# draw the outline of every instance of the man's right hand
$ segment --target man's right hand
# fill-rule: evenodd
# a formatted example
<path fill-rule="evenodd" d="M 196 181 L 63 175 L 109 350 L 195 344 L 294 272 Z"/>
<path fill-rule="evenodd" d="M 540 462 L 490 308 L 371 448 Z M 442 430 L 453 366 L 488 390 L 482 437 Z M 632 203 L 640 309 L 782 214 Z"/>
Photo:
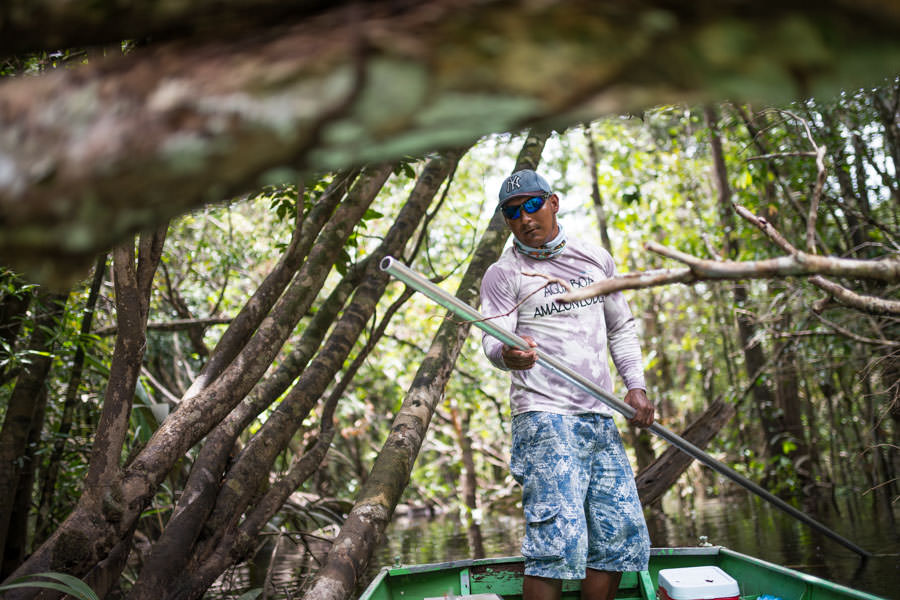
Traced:
<path fill-rule="evenodd" d="M 537 353 L 533 350 L 522 350 L 506 345 L 504 345 L 501 351 L 501 355 L 505 364 L 509 369 L 516 370 L 526 370 L 532 368 L 536 362 L 537 358 Z M 530 336 L 521 336 L 533 349 L 537 347 L 536 343 Z"/>

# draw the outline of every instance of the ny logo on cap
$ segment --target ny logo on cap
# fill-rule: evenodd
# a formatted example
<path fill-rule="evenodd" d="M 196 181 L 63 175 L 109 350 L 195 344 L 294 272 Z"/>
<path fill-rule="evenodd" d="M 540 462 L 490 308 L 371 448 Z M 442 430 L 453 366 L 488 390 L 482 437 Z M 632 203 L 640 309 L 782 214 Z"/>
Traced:
<path fill-rule="evenodd" d="M 520 180 L 520 176 L 516 175 L 511 177 L 507 181 L 507 192 L 517 189 L 521 187 Z"/>

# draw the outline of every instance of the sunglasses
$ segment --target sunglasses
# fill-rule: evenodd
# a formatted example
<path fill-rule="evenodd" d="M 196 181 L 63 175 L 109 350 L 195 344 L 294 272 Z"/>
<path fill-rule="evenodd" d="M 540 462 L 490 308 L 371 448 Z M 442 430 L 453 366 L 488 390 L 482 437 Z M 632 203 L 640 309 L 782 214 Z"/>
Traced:
<path fill-rule="evenodd" d="M 527 199 L 527 200 L 520 204 L 515 206 L 504 205 L 501 210 L 506 218 L 510 220 L 517 220 L 521 215 L 521 210 L 524 209 L 526 213 L 533 214 L 542 208 L 548 196 L 536 196 Z"/>

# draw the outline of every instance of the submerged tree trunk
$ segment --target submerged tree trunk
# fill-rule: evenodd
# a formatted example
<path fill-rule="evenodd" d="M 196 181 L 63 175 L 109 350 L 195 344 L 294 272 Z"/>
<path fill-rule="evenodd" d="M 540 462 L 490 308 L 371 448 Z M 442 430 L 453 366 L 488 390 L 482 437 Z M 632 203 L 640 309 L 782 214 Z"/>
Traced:
<path fill-rule="evenodd" d="M 658 500 L 678 479 L 694 460 L 691 456 L 674 446 L 670 446 L 648 467 L 640 471 L 636 477 L 636 481 L 640 498 L 643 505 L 648 505 Z M 708 409 L 681 433 L 681 437 L 690 442 L 702 450 L 734 415 L 736 411 L 733 405 L 727 404 L 720 400 L 710 405 Z"/>
<path fill-rule="evenodd" d="M 437 403 L 440 399 L 469 328 L 469 323 L 462 323 L 449 314 L 443 321 L 394 421 L 389 435 L 372 468 L 371 473 L 360 491 L 354 506 L 333 543 L 326 562 L 317 574 L 304 597 L 313 600 L 344 600 L 351 595 L 389 521 L 406 485 Z M 501 215 L 497 213 L 490 223 L 460 284 L 456 297 L 474 306 L 479 302 L 479 283 L 485 271 L 499 256 L 509 234 Z M 531 134 L 527 140 L 514 169 L 536 168 L 547 136 Z"/>

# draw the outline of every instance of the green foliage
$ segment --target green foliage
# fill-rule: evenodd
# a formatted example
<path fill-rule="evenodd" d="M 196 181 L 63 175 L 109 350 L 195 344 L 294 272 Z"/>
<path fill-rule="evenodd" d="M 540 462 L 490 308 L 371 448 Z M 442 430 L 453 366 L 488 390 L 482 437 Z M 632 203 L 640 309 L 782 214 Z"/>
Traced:
<path fill-rule="evenodd" d="M 73 63 L 87 63 L 87 52 L 82 49 L 65 49 L 49 52 L 45 51 L 17 56 L 11 56 L 0 58 L 0 77 L 4 77 L 28 75 L 35 75 L 47 70 L 69 65 Z"/>
<path fill-rule="evenodd" d="M 900 339 L 897 322 L 833 306 L 816 315 L 808 309 L 823 293 L 800 279 L 743 282 L 741 297 L 729 281 L 626 292 L 643 342 L 648 388 L 665 425 L 679 432 L 717 398 L 733 404 L 738 413 L 709 446 L 709 451 L 745 475 L 782 495 L 812 495 L 820 487 L 851 495 L 870 488 L 890 489 L 891 439 L 896 437 L 896 420 L 889 417 L 898 372 L 896 347 L 884 342 Z M 601 240 L 590 185 L 596 176 L 614 257 L 621 273 L 682 266 L 643 248 L 648 240 L 706 259 L 760 260 L 784 254 L 756 228 L 720 205 L 714 183 L 710 131 L 699 107 L 663 106 L 638 116 L 608 118 L 589 124 L 600 161 L 592 165 L 584 128 L 554 133 L 544 150 L 540 169 L 561 196 L 560 219 L 570 234 Z M 896 93 L 896 81 L 881 89 L 852 92 L 830 101 L 810 100 L 780 111 L 728 105 L 716 108 L 731 200 L 768 219 L 795 246 L 803 249 L 816 170 L 802 117 L 817 143 L 827 147 L 828 174 L 816 226 L 820 254 L 874 259 L 894 253 L 900 238 L 895 161 L 881 104 Z M 248 199 L 186 215 L 171 224 L 151 301 L 150 323 L 235 315 L 279 259 L 302 210 L 306 215 L 333 178 L 325 173 L 313 183 L 269 185 Z M 366 479 L 445 312 L 417 294 L 400 309 L 342 397 L 336 411 L 336 434 L 326 460 L 268 525 L 279 531 L 327 532 L 338 523 Z M 401 503 L 450 512 L 460 510 L 463 443 L 471 447 L 480 510 L 512 510 L 521 493 L 508 473 L 509 417 L 507 376 L 488 364 L 480 349 L 480 332 L 466 339 L 454 374 L 437 409 Z M 485 137 L 463 157 L 450 183 L 404 252 L 413 267 L 452 293 L 495 209 L 497 187 L 512 168 L 523 138 L 507 134 Z M 75 289 L 60 327 L 53 332 L 60 344 L 48 385 L 50 393 L 43 447 L 56 439 L 73 354 L 81 347 L 87 354 L 87 369 L 77 395 L 77 419 L 67 443 L 51 521 L 60 521 L 81 489 L 115 344 L 102 330 L 115 325 L 112 285 L 104 284 L 92 335 L 77 333 L 87 289 Z M 187 389 L 225 329 L 218 325 L 172 331 L 150 329 L 123 462 L 146 442 L 159 425 L 150 408 L 167 406 Z M 383 238 L 414 185 L 423 163 L 410 157 L 399 164 L 374 204 L 357 224 L 310 313 L 316 313 L 348 267 L 371 254 Z M 172 471 L 142 516 L 138 531 L 152 541 L 164 526 L 182 489 L 195 449 Z M 693 471 L 669 494 L 689 501 L 701 494 L 728 494 L 730 486 L 702 471 Z M 320 428 L 318 413 L 307 417 L 291 445 L 280 454 L 274 470 L 283 471 L 312 444 Z M 392 282 L 350 358 L 362 349 L 380 319 L 405 290 Z M 0 297 L 33 293 L 32 287 L 0 272 Z M 30 355 L 7 343 L 0 352 L 0 370 L 25 363 Z M 896 287 L 864 282 L 843 282 L 871 295 L 896 296 Z M 759 348 L 765 359 L 758 372 L 748 373 L 746 348 Z M 276 400 L 240 436 L 245 443 L 277 407 Z M 760 406 L 752 383 L 773 392 L 774 405 Z M 309 323 L 303 318 L 282 352 L 291 351 Z M 737 325 L 742 318 L 753 324 L 751 337 L 742 338 Z M 24 319 L 20 341 L 32 330 L 31 314 Z M 12 381 L 0 388 L 0 406 L 5 404 Z M 764 428 L 763 415 L 774 420 L 776 432 Z M 787 417 L 797 418 L 796 428 L 787 431 Z"/>
<path fill-rule="evenodd" d="M 16 579 L 7 584 L 0 585 L 0 591 L 6 591 L 19 588 L 39 588 L 55 590 L 69 595 L 78 600 L 99 600 L 98 595 L 88 586 L 78 578 L 63 573 L 51 572 L 44 572 Z M 50 579 L 56 581 L 44 581 Z"/>

